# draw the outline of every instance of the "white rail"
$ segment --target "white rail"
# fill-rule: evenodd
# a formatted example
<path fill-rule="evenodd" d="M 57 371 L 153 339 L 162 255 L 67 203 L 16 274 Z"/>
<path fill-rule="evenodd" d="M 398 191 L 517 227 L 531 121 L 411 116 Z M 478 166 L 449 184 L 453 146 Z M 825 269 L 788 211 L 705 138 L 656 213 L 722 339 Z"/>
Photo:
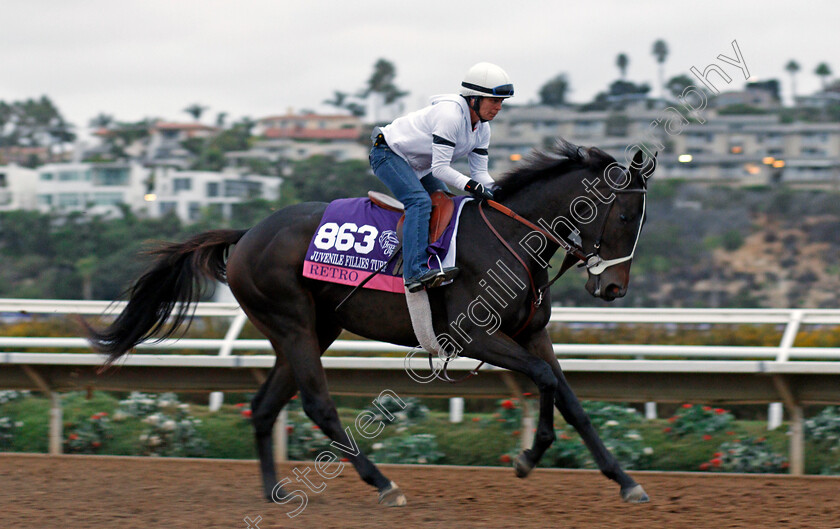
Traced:
<path fill-rule="evenodd" d="M 687 309 L 553 308 L 551 318 L 554 323 L 614 325 L 618 324 L 701 325 L 743 324 L 772 325 L 784 327 L 778 346 L 630 344 L 554 344 L 554 350 L 576 385 L 592 396 L 631 399 L 642 394 L 670 399 L 685 398 L 683 393 L 715 399 L 765 402 L 777 396 L 791 411 L 791 473 L 803 472 L 802 431 L 802 403 L 840 402 L 840 361 L 840 347 L 794 347 L 795 341 L 804 325 L 840 325 L 840 310 L 808 309 Z M 238 338 L 247 319 L 236 303 L 198 303 L 194 316 L 225 318 L 231 320 L 223 338 L 215 339 L 188 338 L 140 344 L 143 353 L 126 359 L 122 368 L 128 375 L 102 384 L 133 388 L 138 382 L 129 371 L 133 369 L 155 370 L 146 383 L 179 387 L 185 391 L 240 387 L 255 380 L 243 380 L 242 372 L 247 370 L 258 379 L 274 363 L 272 355 L 232 355 L 234 351 L 271 351 L 268 340 Z M 81 372 L 91 386 L 101 383 L 91 374 L 102 358 L 91 354 L 30 352 L 45 349 L 90 349 L 82 337 L 20 337 L 0 336 L 0 348 L 31 351 L 0 353 L 0 386 L 32 385 L 52 395 L 55 406 L 60 406 L 54 388 L 75 387 Z M 391 372 L 404 370 L 403 358 L 324 357 L 325 369 L 339 377 L 335 385 L 353 393 L 369 383 L 391 383 Z M 0 299 L 0 320 L 12 320 L 31 315 L 116 315 L 126 304 L 91 301 L 28 300 Z M 338 340 L 328 349 L 332 352 L 405 355 L 411 348 L 364 340 Z M 501 370 L 490 369 L 483 382 L 462 393 L 489 396 L 508 385 L 510 380 L 500 381 Z M 60 409 L 53 409 L 50 447 L 60 449 L 60 438 L 53 439 L 60 430 Z M 212 352 L 216 355 L 165 355 L 144 354 L 148 350 Z M 450 366 L 453 371 L 472 369 L 474 362 L 459 358 Z M 199 369 L 215 369 L 215 383 L 208 383 L 207 372 L 197 373 Z M 441 390 L 422 388 L 426 395 L 441 395 Z M 211 407 L 221 405 L 221 394 L 211 398 Z M 781 405 L 775 405 L 776 412 L 780 421 Z M 620 375 L 620 381 L 611 380 L 610 375 Z M 417 384 L 405 390 L 415 392 Z"/>

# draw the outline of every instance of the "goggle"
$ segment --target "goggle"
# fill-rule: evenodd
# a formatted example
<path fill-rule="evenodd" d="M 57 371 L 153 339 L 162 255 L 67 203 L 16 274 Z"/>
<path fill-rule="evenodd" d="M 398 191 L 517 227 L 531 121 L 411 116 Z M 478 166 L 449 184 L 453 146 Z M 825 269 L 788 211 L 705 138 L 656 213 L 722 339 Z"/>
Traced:
<path fill-rule="evenodd" d="M 501 97 L 510 97 L 514 95 L 514 88 L 513 84 L 508 84 L 500 85 L 490 89 L 470 83 L 462 82 L 463 87 L 491 95 Z"/>

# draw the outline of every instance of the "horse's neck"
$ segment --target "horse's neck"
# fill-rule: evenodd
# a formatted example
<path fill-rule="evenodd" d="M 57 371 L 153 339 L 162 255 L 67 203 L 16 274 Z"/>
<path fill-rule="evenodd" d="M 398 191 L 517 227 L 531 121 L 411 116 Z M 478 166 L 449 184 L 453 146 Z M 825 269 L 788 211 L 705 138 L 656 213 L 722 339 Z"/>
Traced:
<path fill-rule="evenodd" d="M 566 179 L 564 186 L 560 181 L 548 182 L 536 182 L 519 190 L 503 201 L 503 204 L 521 216 L 536 224 L 541 220 L 550 226 L 558 216 L 569 217 L 570 205 L 579 193 L 568 185 L 570 180 Z"/>

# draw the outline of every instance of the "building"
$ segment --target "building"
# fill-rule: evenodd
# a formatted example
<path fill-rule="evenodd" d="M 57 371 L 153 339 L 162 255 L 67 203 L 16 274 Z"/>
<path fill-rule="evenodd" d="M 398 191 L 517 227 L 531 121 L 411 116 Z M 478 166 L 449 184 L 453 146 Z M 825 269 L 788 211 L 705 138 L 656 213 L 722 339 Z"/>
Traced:
<path fill-rule="evenodd" d="M 187 169 L 192 162 L 193 154 L 183 146 L 183 142 L 195 138 L 210 138 L 219 134 L 222 129 L 198 123 L 181 123 L 157 122 L 149 130 L 149 137 L 145 152 L 144 164 L 149 165 Z"/>
<path fill-rule="evenodd" d="M 186 222 L 196 221 L 206 209 L 226 218 L 230 218 L 236 204 L 255 198 L 275 201 L 279 198 L 282 181 L 280 177 L 248 175 L 233 171 L 221 172 L 191 171 L 180 171 L 164 168 L 155 170 L 153 190 L 144 198 L 149 205 L 150 215 L 156 218 L 174 211 L 179 218 Z"/>
<path fill-rule="evenodd" d="M 628 108 L 624 110 L 581 112 L 573 109 L 538 106 L 507 107 L 492 123 L 493 131 L 490 153 L 491 170 L 495 175 L 513 168 L 534 148 L 547 148 L 558 136 L 583 146 L 596 146 L 610 153 L 621 163 L 626 163 L 626 149 L 634 150 L 639 144 L 659 153 L 656 178 L 676 178 L 744 185 L 763 185 L 784 182 L 799 185 L 836 185 L 840 178 L 840 123 L 782 123 L 778 114 L 719 115 L 714 109 L 690 115 L 679 105 L 675 104 L 667 109 L 651 110 L 641 107 Z"/>
<path fill-rule="evenodd" d="M 146 211 L 146 204 L 143 197 L 148 187 L 148 171 L 138 164 L 120 163 L 67 163 L 43 165 L 37 169 L 37 183 L 34 187 L 35 208 L 43 212 L 53 211 L 66 212 L 83 210 L 93 214 L 120 215 L 122 204 L 141 214 Z M 27 191 L 21 190 L 22 195 Z M 22 200 L 26 202 L 30 197 Z"/>
<path fill-rule="evenodd" d="M 38 181 L 38 175 L 37 171 L 12 164 L 13 165 L 0 166 L 0 211 L 21 210 L 29 210 L 36 209 L 37 205 L 36 201 Z"/>
<path fill-rule="evenodd" d="M 258 120 L 254 129 L 254 134 L 266 139 L 287 139 L 309 141 L 358 141 L 364 126 L 358 117 L 349 115 L 294 114 L 290 112 L 288 114 L 266 117 Z"/>

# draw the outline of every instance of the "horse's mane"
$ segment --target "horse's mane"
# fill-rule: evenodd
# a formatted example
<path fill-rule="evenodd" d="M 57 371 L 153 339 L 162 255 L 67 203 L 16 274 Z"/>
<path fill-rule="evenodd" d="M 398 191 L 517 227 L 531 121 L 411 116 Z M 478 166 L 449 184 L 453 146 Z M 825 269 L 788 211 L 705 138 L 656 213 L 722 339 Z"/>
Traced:
<path fill-rule="evenodd" d="M 581 147 L 559 138 L 551 148 L 546 151 L 540 151 L 536 150 L 529 154 L 521 164 L 503 175 L 496 181 L 497 189 L 494 194 L 500 199 L 508 196 L 537 180 L 547 176 L 558 176 L 577 168 L 586 168 L 600 172 L 616 161 L 611 155 L 595 147 Z"/>

